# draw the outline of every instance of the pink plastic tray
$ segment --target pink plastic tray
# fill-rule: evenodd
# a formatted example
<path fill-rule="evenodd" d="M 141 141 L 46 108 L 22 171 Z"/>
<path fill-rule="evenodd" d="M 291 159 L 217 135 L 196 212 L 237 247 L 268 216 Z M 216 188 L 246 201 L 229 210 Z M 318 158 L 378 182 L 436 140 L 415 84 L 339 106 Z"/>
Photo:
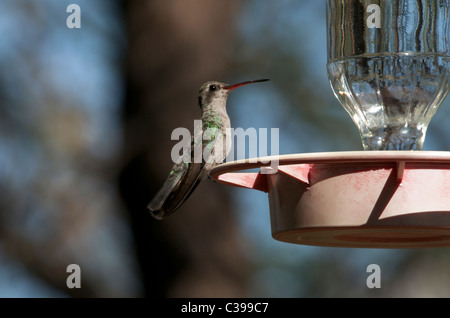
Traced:
<path fill-rule="evenodd" d="M 221 183 L 267 192 L 270 206 L 272 236 L 277 240 L 299 244 L 322 246 L 351 247 L 396 248 L 439 247 L 450 246 L 450 152 L 406 151 L 356 151 L 284 155 L 236 161 L 220 165 L 211 171 L 210 176 Z M 264 174 L 267 164 L 261 164 L 275 158 L 279 160 L 278 171 L 274 174 Z M 253 168 L 260 168 L 257 172 L 244 172 Z"/>

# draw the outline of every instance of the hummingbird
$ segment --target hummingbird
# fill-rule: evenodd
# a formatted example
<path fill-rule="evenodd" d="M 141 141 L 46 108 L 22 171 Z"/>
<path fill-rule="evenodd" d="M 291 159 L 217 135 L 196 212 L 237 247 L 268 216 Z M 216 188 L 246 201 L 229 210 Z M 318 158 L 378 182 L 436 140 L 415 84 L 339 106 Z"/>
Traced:
<path fill-rule="evenodd" d="M 201 134 L 194 135 L 191 139 L 191 150 L 200 149 L 203 155 L 201 160 L 195 160 L 194 155 L 195 151 L 191 151 L 189 160 L 182 160 L 174 165 L 163 185 L 147 207 L 154 218 L 160 220 L 174 213 L 190 196 L 201 181 L 207 176 L 211 170 L 225 159 L 230 150 L 227 133 L 231 127 L 230 120 L 226 108 L 226 104 L 229 93 L 236 88 L 253 83 L 269 81 L 267 79 L 261 79 L 231 84 L 227 84 L 215 81 L 208 81 L 201 86 L 198 95 L 198 103 L 202 111 L 202 127 Z M 207 131 L 208 138 L 205 137 Z"/>

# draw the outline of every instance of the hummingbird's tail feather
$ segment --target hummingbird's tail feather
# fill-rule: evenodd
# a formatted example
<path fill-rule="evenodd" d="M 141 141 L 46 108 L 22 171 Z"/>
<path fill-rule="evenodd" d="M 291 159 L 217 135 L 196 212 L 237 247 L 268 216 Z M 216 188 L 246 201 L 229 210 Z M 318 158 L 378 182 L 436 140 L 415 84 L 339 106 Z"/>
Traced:
<path fill-rule="evenodd" d="M 199 184 L 202 170 L 204 165 L 199 163 L 198 164 L 194 163 L 188 164 L 184 163 L 180 163 L 175 165 L 161 189 L 147 206 L 153 217 L 160 220 L 173 214 L 188 198 Z"/>

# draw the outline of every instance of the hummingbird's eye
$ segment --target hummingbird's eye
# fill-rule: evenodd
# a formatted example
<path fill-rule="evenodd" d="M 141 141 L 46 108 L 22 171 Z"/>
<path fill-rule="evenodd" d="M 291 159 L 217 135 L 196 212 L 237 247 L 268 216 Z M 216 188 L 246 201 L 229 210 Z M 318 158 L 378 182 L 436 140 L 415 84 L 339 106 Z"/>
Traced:
<path fill-rule="evenodd" d="M 209 89 L 211 90 L 209 91 L 214 91 L 218 88 L 217 87 L 216 85 L 210 85 Z"/>

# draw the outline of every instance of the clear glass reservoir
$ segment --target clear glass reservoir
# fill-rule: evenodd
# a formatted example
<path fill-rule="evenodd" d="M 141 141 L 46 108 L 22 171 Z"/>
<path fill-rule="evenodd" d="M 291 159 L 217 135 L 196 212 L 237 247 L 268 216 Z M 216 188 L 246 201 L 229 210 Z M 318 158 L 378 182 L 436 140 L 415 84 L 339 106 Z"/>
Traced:
<path fill-rule="evenodd" d="M 350 115 L 360 132 L 364 150 L 422 150 L 428 125 L 450 89 L 450 0 L 380 0 L 376 1 L 358 0 L 327 0 L 328 62 L 327 66 L 330 83 L 336 97 Z"/>

